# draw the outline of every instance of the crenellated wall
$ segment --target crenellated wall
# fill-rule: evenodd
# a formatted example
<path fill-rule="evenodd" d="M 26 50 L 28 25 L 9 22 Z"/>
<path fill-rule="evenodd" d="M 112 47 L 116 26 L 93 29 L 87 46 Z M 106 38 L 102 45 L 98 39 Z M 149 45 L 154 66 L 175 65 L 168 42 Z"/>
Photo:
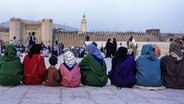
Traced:
<path fill-rule="evenodd" d="M 56 40 L 63 43 L 65 46 L 81 46 L 85 41 L 85 35 L 84 34 L 80 34 L 77 32 L 54 32 L 54 40 Z"/>
<path fill-rule="evenodd" d="M 140 32 L 101 32 L 88 32 L 84 34 L 82 34 L 78 32 L 67 32 L 59 31 L 55 31 L 53 32 L 54 36 L 54 40 L 56 40 L 63 43 L 64 45 L 68 47 L 69 46 L 82 46 L 82 45 L 86 40 L 86 38 L 87 34 L 90 38 L 90 41 L 107 41 L 109 37 L 110 38 L 116 38 L 117 41 L 126 41 L 131 37 L 129 36 L 133 36 L 136 41 L 140 41 L 147 42 L 149 41 L 154 42 L 163 41 L 167 41 L 171 38 L 175 38 L 179 37 L 184 36 L 184 34 L 174 33 L 167 33 L 155 34 Z"/>

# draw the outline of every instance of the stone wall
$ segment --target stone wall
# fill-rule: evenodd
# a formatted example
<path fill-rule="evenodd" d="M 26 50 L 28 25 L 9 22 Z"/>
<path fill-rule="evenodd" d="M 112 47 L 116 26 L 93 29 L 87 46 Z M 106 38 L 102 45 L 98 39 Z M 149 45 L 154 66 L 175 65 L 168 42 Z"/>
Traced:
<path fill-rule="evenodd" d="M 84 34 L 77 32 L 70 32 L 58 31 L 54 31 L 54 40 L 56 40 L 63 43 L 66 47 L 77 46 L 82 46 L 83 44 L 86 40 L 86 36 L 89 36 L 89 41 L 107 41 L 108 39 L 109 38 L 114 39 L 112 38 L 116 38 L 117 41 L 126 41 L 131 37 L 129 36 L 133 36 L 136 41 L 151 42 L 167 41 L 171 38 L 175 38 L 179 37 L 184 36 L 184 34 L 178 34 L 176 33 L 170 34 L 166 33 L 156 34 L 147 33 L 139 32 L 88 32 Z M 174 34 L 174 36 L 172 35 Z"/>
<path fill-rule="evenodd" d="M 77 32 L 54 32 L 54 38 L 53 36 L 55 42 L 56 40 L 60 43 L 61 41 L 66 47 L 71 46 L 81 46 L 85 41 L 85 35 L 84 34 L 80 34 Z"/>
<path fill-rule="evenodd" d="M 82 46 L 86 40 L 86 36 L 89 36 L 89 41 L 107 41 L 109 37 L 110 38 L 116 38 L 117 41 L 126 41 L 131 37 L 129 36 L 133 36 L 136 41 L 148 42 L 152 42 L 167 41 L 171 38 L 175 39 L 176 38 L 184 36 L 184 34 L 174 33 L 167 33 L 155 34 L 140 32 L 88 32 L 84 34 L 80 33 L 76 31 L 77 32 L 71 32 L 61 31 L 53 30 L 53 40 L 56 41 L 56 39 L 59 43 L 61 42 L 66 46 L 64 47 L 78 46 Z M 0 40 L 3 40 L 5 42 L 9 42 L 9 29 L 0 29 Z M 51 34 L 50 36 L 52 36 Z M 25 43 L 24 45 L 26 45 Z"/>
<path fill-rule="evenodd" d="M 9 41 L 9 29 L 5 28 L 1 28 L 0 31 L 0 42 L 8 43 Z"/>

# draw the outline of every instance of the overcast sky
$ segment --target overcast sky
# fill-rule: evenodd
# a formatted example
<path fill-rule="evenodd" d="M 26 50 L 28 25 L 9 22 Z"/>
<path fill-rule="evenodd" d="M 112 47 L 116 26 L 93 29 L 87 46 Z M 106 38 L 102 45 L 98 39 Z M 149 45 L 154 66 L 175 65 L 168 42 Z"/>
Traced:
<path fill-rule="evenodd" d="M 69 25 L 76 28 L 80 29 L 80 22 L 83 14 L 86 14 L 87 22 L 87 30 L 90 31 L 98 30 L 109 31 L 138 31 L 143 32 L 147 29 L 153 28 L 157 28 L 161 29 L 161 32 L 184 32 L 184 0 L 0 0 L 0 22 L 4 22 L 9 20 L 9 18 L 13 17 L 25 19 L 30 20 L 40 20 L 43 18 L 49 18 L 53 19 L 54 23 Z"/>

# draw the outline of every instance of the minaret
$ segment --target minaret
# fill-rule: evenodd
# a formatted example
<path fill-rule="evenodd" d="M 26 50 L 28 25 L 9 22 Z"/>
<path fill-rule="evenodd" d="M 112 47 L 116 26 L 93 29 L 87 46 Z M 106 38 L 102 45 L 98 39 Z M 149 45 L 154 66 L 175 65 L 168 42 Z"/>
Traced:
<path fill-rule="evenodd" d="M 83 17 L 81 21 L 81 33 L 86 33 L 87 25 L 87 21 L 85 15 L 83 15 Z"/>

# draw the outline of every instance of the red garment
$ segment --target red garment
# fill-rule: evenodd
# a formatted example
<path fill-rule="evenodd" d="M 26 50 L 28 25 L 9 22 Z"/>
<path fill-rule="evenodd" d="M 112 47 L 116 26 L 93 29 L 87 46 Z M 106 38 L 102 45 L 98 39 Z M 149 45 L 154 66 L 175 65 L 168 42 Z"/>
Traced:
<path fill-rule="evenodd" d="M 23 82 L 24 84 L 33 85 L 42 84 L 44 80 L 46 72 L 46 68 L 45 64 L 44 59 L 40 54 L 36 54 L 34 55 L 30 58 L 27 54 L 24 58 L 23 63 Z"/>

